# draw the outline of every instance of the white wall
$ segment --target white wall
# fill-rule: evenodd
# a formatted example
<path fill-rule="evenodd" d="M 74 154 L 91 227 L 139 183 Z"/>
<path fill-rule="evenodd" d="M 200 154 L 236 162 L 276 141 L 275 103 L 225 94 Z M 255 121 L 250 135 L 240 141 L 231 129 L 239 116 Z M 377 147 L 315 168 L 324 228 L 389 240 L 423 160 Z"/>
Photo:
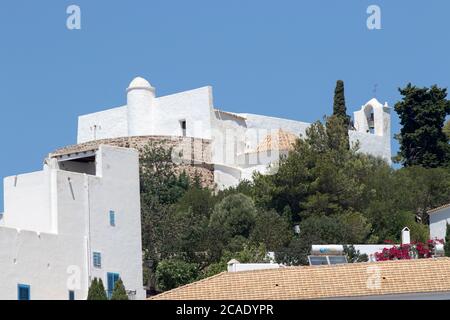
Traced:
<path fill-rule="evenodd" d="M 148 134 L 159 135 L 178 136 L 182 135 L 180 120 L 185 120 L 187 124 L 186 136 L 191 137 L 207 139 L 211 139 L 211 110 L 213 109 L 212 88 L 208 86 L 200 88 L 170 95 L 157 98 L 155 102 L 153 125 L 154 131 Z"/>
<path fill-rule="evenodd" d="M 135 135 L 157 135 L 180 136 L 182 135 L 180 120 L 185 120 L 187 124 L 186 136 L 191 137 L 207 139 L 211 139 L 211 110 L 213 109 L 212 92 L 212 87 L 205 87 L 165 96 L 151 99 L 151 104 L 141 103 L 135 103 L 132 111 L 143 116 L 133 117 L 131 125 L 128 110 L 128 106 L 121 107 L 86 115 L 80 116 L 78 122 L 78 137 L 77 142 L 81 143 L 94 140 L 94 125 L 97 125 L 96 136 L 96 140 L 101 139 L 123 137 L 129 136 L 129 132 L 136 133 Z"/>
<path fill-rule="evenodd" d="M 92 268 L 92 277 L 102 277 L 105 287 L 107 283 L 106 272 L 119 273 L 127 290 L 137 290 L 137 298 L 142 299 L 146 297 L 143 289 L 142 264 L 141 223 L 138 152 L 133 149 L 120 148 L 110 152 L 113 147 L 101 146 L 98 156 L 99 158 L 97 171 L 101 177 L 89 177 L 89 190 L 90 244 L 91 258 L 93 252 L 101 252 L 102 258 L 102 269 Z M 113 227 L 109 225 L 109 213 L 112 209 L 115 213 L 117 226 Z"/>
<path fill-rule="evenodd" d="M 68 299 L 69 290 L 75 290 L 75 299 L 85 299 L 88 287 L 88 283 L 86 263 L 87 252 L 85 232 L 84 198 L 82 194 L 83 186 L 83 175 L 56 170 L 51 170 L 54 175 L 56 173 L 58 206 L 58 234 L 50 234 L 43 232 L 35 232 L 39 230 L 39 225 L 32 226 L 34 231 L 23 230 L 19 232 L 16 228 L 0 227 L 0 276 L 0 300 L 17 300 L 17 284 L 29 284 L 31 299 L 54 300 L 61 300 Z M 22 200 L 28 207 L 24 212 L 28 212 L 35 204 L 27 199 L 24 193 Z M 71 177 L 75 200 L 73 199 L 67 177 Z M 42 173 L 41 179 L 46 182 L 46 175 Z M 41 185 L 43 181 L 36 180 L 36 184 Z M 29 198 L 33 199 L 35 195 L 29 194 Z M 20 217 L 26 222 L 26 215 Z M 48 216 L 46 212 L 42 212 L 43 216 Z M 5 209 L 6 216 L 10 213 Z M 74 279 L 75 283 L 70 280 Z"/>
<path fill-rule="evenodd" d="M 241 176 L 241 170 L 238 168 L 228 166 L 224 165 L 215 164 L 214 167 L 214 180 L 217 185 L 218 190 L 222 190 L 230 187 L 235 186 L 240 182 Z"/>
<path fill-rule="evenodd" d="M 212 112 L 212 154 L 211 158 L 213 163 L 234 166 L 238 161 L 238 155 L 243 154 L 246 150 L 246 125 L 245 120 L 217 110 Z"/>
<path fill-rule="evenodd" d="M 359 152 L 360 152 L 383 158 L 386 162 L 387 161 L 390 165 L 392 161 L 391 158 L 392 157 L 391 152 L 390 137 L 379 136 L 369 133 L 365 133 L 351 130 L 349 133 L 349 139 L 351 144 L 355 143 L 359 140 Z"/>
<path fill-rule="evenodd" d="M 246 124 L 249 131 L 247 141 L 249 150 L 254 150 L 263 140 L 268 134 L 274 133 L 275 130 L 282 129 L 283 131 L 290 132 L 299 136 L 305 136 L 306 130 L 311 124 L 299 121 L 272 117 L 252 114 L 239 114 L 246 118 Z M 257 139 L 254 138 L 254 133 L 250 132 L 255 129 L 257 133 Z"/>
<path fill-rule="evenodd" d="M 115 108 L 103 111 L 80 116 L 78 119 L 78 132 L 77 143 L 82 143 L 94 140 L 94 125 L 98 126 L 95 132 L 97 140 L 101 139 L 123 137 L 128 136 L 128 130 L 127 109 L 126 105 L 121 107 Z"/>
<path fill-rule="evenodd" d="M 10 227 L 29 230 L 51 233 L 57 232 L 52 220 L 52 215 L 50 202 L 51 200 L 51 171 L 47 168 L 42 171 L 8 177 L 4 179 L 4 224 Z"/>
<path fill-rule="evenodd" d="M 33 231 L 17 230 L 9 225 L 7 218 L 0 231 L 0 299 L 17 299 L 17 283 L 31 285 L 31 299 L 68 299 L 68 281 L 72 275 L 67 271 L 78 270 L 79 283 L 75 291 L 76 299 L 86 299 L 90 278 L 101 277 L 107 286 L 107 272 L 119 273 L 127 290 L 136 290 L 138 299 L 146 298 L 142 281 L 142 257 L 140 211 L 138 152 L 135 150 L 101 145 L 96 155 L 97 176 L 47 168 L 42 174 L 35 173 L 28 177 L 27 189 L 21 190 L 21 197 L 9 199 L 11 206 L 5 208 L 5 217 L 9 216 L 8 208 L 14 208 L 23 221 L 13 218 L 12 223 L 26 225 L 27 217 L 26 213 L 33 209 L 40 195 L 30 194 L 37 188 L 31 188 L 33 182 L 45 195 L 52 193 L 57 201 L 51 201 L 51 211 L 58 213 L 51 220 L 51 225 L 56 225 L 54 235 L 41 232 L 39 223 L 29 224 Z M 102 267 L 94 270 L 92 258 L 94 250 L 102 253 Z M 109 210 L 116 211 L 116 227 L 111 227 L 109 221 Z M 48 218 L 48 212 L 41 210 L 42 216 Z M 52 181 L 45 187 L 49 175 Z M 21 200 L 21 206 L 14 203 Z"/>
<path fill-rule="evenodd" d="M 447 223 L 450 224 L 450 206 L 449 208 L 445 208 L 439 211 L 431 213 L 429 216 L 430 222 L 430 239 L 434 239 L 436 238 L 440 240 L 445 240 L 446 231 L 446 227 Z"/>
<path fill-rule="evenodd" d="M 0 300 L 16 300 L 18 293 L 17 287 L 19 283 L 30 285 L 30 294 L 32 300 L 57 300 L 68 299 L 69 290 L 68 285 L 74 270 L 78 273 L 80 279 L 86 278 L 86 271 L 82 267 L 85 263 L 82 237 L 78 236 L 55 235 L 22 230 L 20 234 L 16 229 L 1 227 L 0 232 L 0 279 Z M 75 292 L 75 297 L 79 299 L 85 295 L 87 282 L 82 281 L 79 288 Z M 74 269 L 67 268 L 72 265 Z"/>

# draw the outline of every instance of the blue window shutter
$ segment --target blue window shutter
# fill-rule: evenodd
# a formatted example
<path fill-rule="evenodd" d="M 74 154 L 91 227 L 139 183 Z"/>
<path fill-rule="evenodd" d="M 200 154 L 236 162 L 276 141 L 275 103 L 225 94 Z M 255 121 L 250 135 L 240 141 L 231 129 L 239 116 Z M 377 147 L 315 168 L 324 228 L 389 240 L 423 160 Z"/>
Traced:
<path fill-rule="evenodd" d="M 18 300 L 30 300 L 30 286 L 28 285 L 22 284 L 18 284 Z"/>
<path fill-rule="evenodd" d="M 69 293 L 69 300 L 75 300 L 75 292 L 72 290 L 70 290 Z"/>
<path fill-rule="evenodd" d="M 115 226 L 115 212 L 111 210 L 109 213 L 110 224 L 111 226 Z"/>
<path fill-rule="evenodd" d="M 93 252 L 93 263 L 94 267 L 99 268 L 101 268 L 101 253 L 99 252 Z"/>
<path fill-rule="evenodd" d="M 110 299 L 112 296 L 113 291 L 116 283 L 119 279 L 120 278 L 119 274 L 115 273 L 107 273 L 107 290 L 108 298 Z"/>

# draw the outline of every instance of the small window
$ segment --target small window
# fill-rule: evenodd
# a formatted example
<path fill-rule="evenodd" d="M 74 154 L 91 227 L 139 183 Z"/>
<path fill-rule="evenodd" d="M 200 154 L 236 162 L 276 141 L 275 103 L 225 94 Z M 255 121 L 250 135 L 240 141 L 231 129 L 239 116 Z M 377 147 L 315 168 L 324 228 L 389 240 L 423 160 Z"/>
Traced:
<path fill-rule="evenodd" d="M 182 137 L 183 135 L 185 138 L 186 134 L 187 126 L 186 120 L 180 120 L 180 125 L 182 133 Z"/>
<path fill-rule="evenodd" d="M 101 253 L 97 252 L 93 252 L 93 264 L 95 268 L 101 268 Z"/>
<path fill-rule="evenodd" d="M 69 293 L 69 300 L 75 300 L 75 292 L 72 290 L 70 290 Z"/>
<path fill-rule="evenodd" d="M 19 284 L 18 287 L 18 300 L 30 300 L 30 286 L 28 285 L 23 284 Z"/>
<path fill-rule="evenodd" d="M 113 227 L 116 225 L 115 222 L 115 212 L 111 210 L 109 213 L 109 216 L 110 226 L 114 226 Z"/>

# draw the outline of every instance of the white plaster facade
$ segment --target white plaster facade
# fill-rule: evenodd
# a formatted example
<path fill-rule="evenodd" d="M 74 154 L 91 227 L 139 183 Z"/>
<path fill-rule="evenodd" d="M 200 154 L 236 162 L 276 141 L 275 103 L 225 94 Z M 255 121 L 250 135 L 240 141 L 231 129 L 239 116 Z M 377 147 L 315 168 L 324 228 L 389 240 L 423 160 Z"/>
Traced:
<path fill-rule="evenodd" d="M 71 293 L 76 300 L 86 299 L 90 282 L 94 277 L 102 279 L 108 291 L 108 273 L 118 274 L 123 281 L 126 289 L 130 291 L 130 297 L 136 299 L 145 299 L 143 285 L 138 151 L 131 149 L 101 145 L 97 150 L 61 156 L 49 156 L 45 161 L 42 171 L 4 178 L 4 191 L 5 211 L 2 215 L 0 232 L 0 300 L 11 300 L 18 299 L 18 285 L 25 285 L 29 287 L 29 298 L 33 300 L 68 300 Z M 101 254 L 101 264 L 94 267 L 94 251 Z"/>
<path fill-rule="evenodd" d="M 447 225 L 448 223 L 450 226 L 450 204 L 448 204 L 430 211 L 429 214 L 430 238 L 431 239 L 445 240 Z"/>
<path fill-rule="evenodd" d="M 145 79 L 138 77 L 133 80 L 127 89 L 127 105 L 96 113 L 80 116 L 78 122 L 78 144 L 98 139 L 105 139 L 121 137 L 154 135 L 171 137 L 184 136 L 212 140 L 211 160 L 215 167 L 215 180 L 217 187 L 221 189 L 238 184 L 241 180 L 251 178 L 253 171 L 267 172 L 267 165 L 279 159 L 279 151 L 275 145 L 270 155 L 255 152 L 257 147 L 265 137 L 281 129 L 299 136 L 304 136 L 309 123 L 260 115 L 227 112 L 219 110 L 214 106 L 212 88 L 209 86 L 157 98 L 155 88 Z M 391 164 L 390 115 L 390 109 L 387 104 L 383 105 L 373 98 L 354 113 L 354 130 L 349 130 L 349 138 L 352 144 L 359 140 L 360 151 L 381 157 Z"/>

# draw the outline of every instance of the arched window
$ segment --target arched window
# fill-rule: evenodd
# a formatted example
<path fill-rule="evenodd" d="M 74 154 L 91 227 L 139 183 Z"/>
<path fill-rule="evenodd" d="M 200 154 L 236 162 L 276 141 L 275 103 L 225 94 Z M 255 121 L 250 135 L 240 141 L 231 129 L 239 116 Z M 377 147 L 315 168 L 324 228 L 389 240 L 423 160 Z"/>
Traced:
<path fill-rule="evenodd" d="M 367 125 L 367 132 L 374 134 L 375 126 L 374 111 L 372 106 L 370 105 L 366 105 L 365 109 L 364 107 L 364 112 L 366 117 Z"/>

